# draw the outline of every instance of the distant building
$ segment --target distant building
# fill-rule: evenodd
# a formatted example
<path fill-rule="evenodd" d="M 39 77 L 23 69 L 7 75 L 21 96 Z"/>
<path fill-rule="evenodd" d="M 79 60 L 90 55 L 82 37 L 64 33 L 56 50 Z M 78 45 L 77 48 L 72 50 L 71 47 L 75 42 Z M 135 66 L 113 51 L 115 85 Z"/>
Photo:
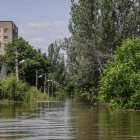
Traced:
<path fill-rule="evenodd" d="M 18 29 L 14 23 L 12 22 L 14 21 L 0 21 L 0 54 L 5 54 L 5 48 L 9 41 L 10 42 L 11 42 L 13 38 L 14 39 L 18 38 Z"/>

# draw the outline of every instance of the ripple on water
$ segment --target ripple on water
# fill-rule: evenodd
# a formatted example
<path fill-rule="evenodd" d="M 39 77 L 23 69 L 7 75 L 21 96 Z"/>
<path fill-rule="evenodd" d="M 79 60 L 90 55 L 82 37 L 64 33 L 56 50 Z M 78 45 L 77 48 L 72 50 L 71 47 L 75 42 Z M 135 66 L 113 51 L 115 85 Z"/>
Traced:
<path fill-rule="evenodd" d="M 62 101 L 40 102 L 29 104 L 11 104 L 7 106 L 0 105 L 0 139 L 9 140 L 15 140 L 13 139 L 22 140 L 35 140 L 60 139 L 69 140 L 73 139 L 78 140 L 94 140 L 92 139 L 99 140 L 106 140 L 123 139 L 127 140 L 134 139 L 140 139 L 140 112 L 115 111 L 110 111 L 107 106 L 92 106 L 88 104 L 82 102 L 67 100 Z"/>

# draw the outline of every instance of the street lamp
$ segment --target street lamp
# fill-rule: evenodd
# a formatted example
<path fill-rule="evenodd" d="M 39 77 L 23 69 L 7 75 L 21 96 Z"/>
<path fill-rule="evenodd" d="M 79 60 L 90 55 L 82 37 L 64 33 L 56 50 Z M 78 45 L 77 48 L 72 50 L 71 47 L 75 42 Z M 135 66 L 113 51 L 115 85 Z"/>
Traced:
<path fill-rule="evenodd" d="M 40 78 L 44 75 L 40 75 L 40 76 L 37 77 Z"/>
<path fill-rule="evenodd" d="M 15 63 L 16 69 L 16 76 L 18 82 L 19 79 L 19 75 L 18 70 L 18 60 L 16 60 L 16 65 Z M 23 60 L 19 62 L 19 64 L 24 63 L 26 61 L 24 60 Z"/>
<path fill-rule="evenodd" d="M 26 62 L 24 61 L 26 60 L 23 60 L 19 62 L 19 64 L 22 63 Z"/>

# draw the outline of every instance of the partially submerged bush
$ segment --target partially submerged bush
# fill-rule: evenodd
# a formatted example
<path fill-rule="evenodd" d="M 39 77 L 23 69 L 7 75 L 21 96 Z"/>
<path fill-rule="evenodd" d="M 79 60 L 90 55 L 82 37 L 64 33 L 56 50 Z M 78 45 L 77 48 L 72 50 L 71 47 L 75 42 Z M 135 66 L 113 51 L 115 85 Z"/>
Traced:
<path fill-rule="evenodd" d="M 121 109 L 121 108 L 125 109 L 129 108 L 133 108 L 137 109 L 140 108 L 140 41 L 139 39 L 135 39 L 133 38 L 132 40 L 128 39 L 123 42 L 121 46 L 122 47 L 118 47 L 114 57 L 114 62 L 108 62 L 105 70 L 102 77 L 101 76 L 100 86 L 100 90 L 99 94 L 101 95 L 102 100 L 104 100 L 106 102 L 110 103 L 111 107 L 114 108 Z"/>
<path fill-rule="evenodd" d="M 13 100 L 11 101 L 24 101 L 26 102 L 44 99 L 48 99 L 48 95 L 43 93 L 42 93 L 34 87 L 29 87 L 27 83 L 23 83 L 22 81 L 16 81 L 16 77 L 12 75 L 9 76 L 4 79 L 5 80 L 0 80 L 0 100 L 3 100 L 8 99 L 9 101 Z"/>
<path fill-rule="evenodd" d="M 87 85 L 86 84 L 85 88 L 80 88 L 82 89 L 75 90 L 74 97 L 75 99 L 79 100 L 88 101 L 92 103 L 96 103 L 100 101 L 99 100 L 98 96 L 94 94 L 93 96 L 92 92 L 96 90 L 94 87 L 90 88 L 89 89 Z"/>

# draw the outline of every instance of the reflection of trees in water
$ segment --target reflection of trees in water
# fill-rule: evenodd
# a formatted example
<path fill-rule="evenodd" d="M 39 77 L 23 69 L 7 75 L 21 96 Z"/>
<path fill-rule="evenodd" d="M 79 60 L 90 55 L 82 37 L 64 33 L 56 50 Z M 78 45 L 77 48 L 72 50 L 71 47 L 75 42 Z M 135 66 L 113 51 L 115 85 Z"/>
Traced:
<path fill-rule="evenodd" d="M 74 133 L 75 139 L 76 139 L 80 138 L 78 139 L 89 140 L 94 139 L 98 140 L 99 130 L 98 123 L 99 125 L 99 107 L 97 106 L 92 106 L 83 102 L 84 103 L 77 102 L 73 102 L 71 105 L 71 112 L 70 112 L 73 119 L 71 119 L 71 122 L 73 126 L 73 130 L 72 130 Z"/>
<path fill-rule="evenodd" d="M 57 134 L 64 138 L 65 137 L 74 137 L 75 139 L 86 140 L 91 140 L 95 139 L 98 140 L 118 139 L 131 139 L 133 135 L 137 139 L 140 133 L 140 129 L 139 125 L 140 119 L 140 112 L 134 112 L 120 111 L 114 110 L 116 111 L 111 111 L 107 105 L 97 106 L 92 106 L 85 102 L 75 101 L 71 101 L 67 99 L 64 101 L 54 101 L 42 102 L 24 103 L 20 103 L 0 104 L 0 111 L 1 127 L 3 132 L 4 130 L 6 134 L 14 134 L 13 127 L 17 129 L 16 134 L 29 134 L 30 136 L 36 134 L 36 126 L 40 128 L 40 132 L 38 128 L 38 133 L 51 136 L 55 136 L 57 130 Z M 4 128 L 6 126 L 10 131 L 10 133 Z M 19 131 L 18 128 L 22 128 Z M 17 121 L 16 123 L 13 121 Z M 29 128 L 32 127 L 32 129 Z"/>
<path fill-rule="evenodd" d="M 43 115 L 44 112 L 48 110 L 49 112 L 49 110 L 55 108 L 59 108 L 57 109 L 64 107 L 64 102 L 59 102 L 55 101 L 57 102 L 53 101 L 51 102 L 47 101 L 49 102 L 38 102 L 22 103 L 24 102 L 16 103 L 18 102 L 14 103 L 1 103 L 0 106 L 0 118 L 14 118 L 19 117 L 25 114 L 23 113 L 26 113 L 26 115 L 30 113 L 31 116 L 32 112 L 34 114 Z"/>
<path fill-rule="evenodd" d="M 26 111 L 26 112 L 30 113 L 34 112 L 35 114 L 35 110 L 30 110 L 30 108 L 34 108 L 36 107 L 36 103 L 34 102 L 30 103 L 9 103 L 11 104 L 7 103 L 1 103 L 0 106 L 0 119 L 1 117 L 4 118 L 14 118 L 21 115 L 22 113 Z"/>
<path fill-rule="evenodd" d="M 139 125 L 140 119 L 140 112 L 130 112 L 123 110 L 117 110 L 111 111 L 106 107 L 105 107 L 100 110 L 101 114 L 99 116 L 99 130 L 103 132 L 101 137 L 100 138 L 104 140 L 112 137 L 112 139 L 115 138 L 119 139 L 119 138 L 123 139 L 123 138 L 127 139 L 133 138 L 134 135 L 136 139 L 137 139 L 140 133 L 140 129 Z"/>
<path fill-rule="evenodd" d="M 68 114 L 70 101 L 68 99 L 68 103 L 67 101 L 53 101 L 43 102 L 23 103 L 18 103 L 4 104 L 0 104 L 0 120 L 1 118 L 0 126 L 1 130 L 0 131 L 1 134 L 5 135 L 4 138 L 10 139 L 20 138 L 33 139 L 35 135 L 37 139 L 47 139 L 50 137 L 55 139 L 57 136 L 62 138 L 63 139 L 67 138 L 67 135 L 70 133 L 69 130 L 71 128 L 69 124 L 69 112 Z M 0 140 L 4 137 L 0 135 Z"/>

